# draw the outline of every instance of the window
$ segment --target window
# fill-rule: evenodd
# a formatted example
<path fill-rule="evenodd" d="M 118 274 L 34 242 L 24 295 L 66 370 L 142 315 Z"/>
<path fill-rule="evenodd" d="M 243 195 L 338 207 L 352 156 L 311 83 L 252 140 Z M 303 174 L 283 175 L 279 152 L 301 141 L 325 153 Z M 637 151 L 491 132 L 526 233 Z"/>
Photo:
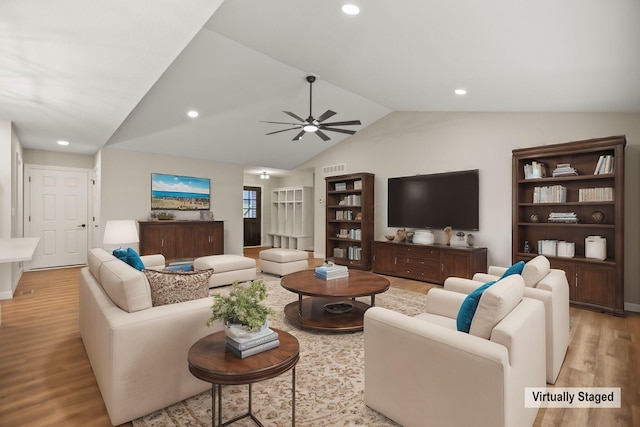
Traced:
<path fill-rule="evenodd" d="M 257 218 L 257 192 L 253 190 L 243 190 L 243 218 Z"/>

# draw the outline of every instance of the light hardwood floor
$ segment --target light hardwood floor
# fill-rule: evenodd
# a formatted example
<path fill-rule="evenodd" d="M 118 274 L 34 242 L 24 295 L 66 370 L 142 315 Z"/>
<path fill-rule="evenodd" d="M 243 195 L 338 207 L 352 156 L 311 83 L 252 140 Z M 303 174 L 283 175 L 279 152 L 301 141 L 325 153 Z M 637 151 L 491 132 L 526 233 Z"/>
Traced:
<path fill-rule="evenodd" d="M 0 327 L 0 427 L 26 426 L 111 426 L 79 334 L 78 323 L 78 268 L 25 272 L 12 299 L 2 301 L 2 323 Z M 630 313 L 624 318 L 573 308 L 571 312 L 574 337 L 556 385 L 560 387 L 594 386 L 622 388 L 622 409 L 541 409 L 536 420 L 535 426 L 640 426 L 640 314 Z M 392 286 L 425 294 L 433 285 L 389 276 Z M 314 267 L 322 263 L 322 259 L 310 259 L 310 266 Z M 247 256 L 256 256 L 258 249 L 247 249 Z"/>

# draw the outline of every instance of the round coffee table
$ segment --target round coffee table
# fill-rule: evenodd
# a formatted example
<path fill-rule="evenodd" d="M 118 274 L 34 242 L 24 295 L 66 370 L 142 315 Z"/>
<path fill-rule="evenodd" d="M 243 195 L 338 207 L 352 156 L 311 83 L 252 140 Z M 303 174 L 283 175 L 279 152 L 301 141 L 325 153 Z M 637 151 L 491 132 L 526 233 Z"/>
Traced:
<path fill-rule="evenodd" d="M 286 318 L 293 324 L 301 328 L 319 331 L 332 332 L 355 332 L 363 330 L 363 317 L 366 310 L 375 304 L 375 295 L 389 290 L 390 284 L 386 278 L 373 273 L 356 270 L 349 270 L 349 277 L 327 280 L 316 277 L 314 270 L 305 270 L 284 276 L 281 280 L 281 287 L 298 294 L 298 300 L 286 305 L 284 310 Z M 355 300 L 355 297 L 371 296 L 371 305 Z M 340 312 L 341 307 L 345 308 L 345 312 Z M 325 306 L 329 305 L 329 310 Z"/>
<path fill-rule="evenodd" d="M 212 400 L 212 426 L 225 426 L 245 417 L 250 417 L 258 425 L 262 427 L 262 423 L 252 414 L 252 383 L 276 377 L 290 369 L 292 370 L 292 426 L 295 426 L 295 366 L 299 359 L 299 344 L 297 339 L 289 333 L 275 328 L 270 328 L 278 333 L 280 343 L 279 347 L 241 359 L 226 347 L 224 330 L 207 336 L 194 343 L 188 353 L 188 364 L 190 372 L 196 377 L 212 384 L 211 396 Z M 249 384 L 248 412 L 223 423 L 222 418 L 222 400 L 221 385 L 242 385 Z M 216 411 L 216 393 L 218 397 Z"/>

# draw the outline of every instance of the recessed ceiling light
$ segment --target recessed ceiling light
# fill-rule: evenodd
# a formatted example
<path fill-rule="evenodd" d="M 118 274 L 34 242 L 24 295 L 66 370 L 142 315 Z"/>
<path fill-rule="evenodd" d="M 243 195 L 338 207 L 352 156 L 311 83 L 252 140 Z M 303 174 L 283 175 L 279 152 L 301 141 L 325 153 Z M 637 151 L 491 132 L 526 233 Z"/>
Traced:
<path fill-rule="evenodd" d="M 345 14 L 354 15 L 358 15 L 360 11 L 359 7 L 353 4 L 344 4 L 341 9 Z"/>
<path fill-rule="evenodd" d="M 458 89 L 454 90 L 454 92 L 456 95 L 466 95 L 467 93 L 466 89 Z"/>
<path fill-rule="evenodd" d="M 191 118 L 197 118 L 199 115 L 198 111 L 192 110 L 187 113 L 187 115 Z"/>
<path fill-rule="evenodd" d="M 58 140 L 57 143 L 62 146 L 68 146 L 70 144 L 69 141 L 63 140 Z"/>

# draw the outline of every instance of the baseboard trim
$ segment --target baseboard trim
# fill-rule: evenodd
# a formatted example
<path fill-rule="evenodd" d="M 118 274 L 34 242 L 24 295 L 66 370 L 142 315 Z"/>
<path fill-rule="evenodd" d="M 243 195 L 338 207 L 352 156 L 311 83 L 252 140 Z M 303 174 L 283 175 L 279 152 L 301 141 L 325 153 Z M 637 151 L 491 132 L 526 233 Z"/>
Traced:
<path fill-rule="evenodd" d="M 640 304 L 625 302 L 624 305 L 624 310 L 627 311 L 635 312 L 640 313 Z"/>

